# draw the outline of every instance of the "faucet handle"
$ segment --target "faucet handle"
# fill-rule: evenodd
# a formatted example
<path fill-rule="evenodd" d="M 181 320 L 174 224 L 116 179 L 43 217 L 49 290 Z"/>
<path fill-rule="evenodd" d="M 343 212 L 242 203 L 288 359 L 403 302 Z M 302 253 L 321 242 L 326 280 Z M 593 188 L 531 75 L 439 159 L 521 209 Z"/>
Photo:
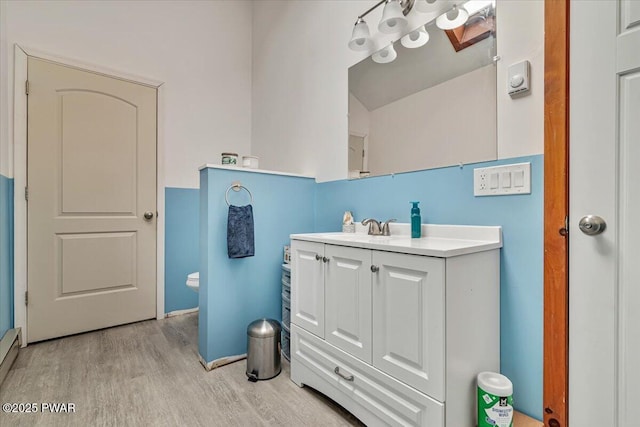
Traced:
<path fill-rule="evenodd" d="M 396 222 L 398 220 L 396 219 L 390 219 L 386 221 L 385 221 L 382 227 L 382 229 L 381 234 L 384 236 L 390 236 L 390 228 L 389 224 L 392 222 Z"/>

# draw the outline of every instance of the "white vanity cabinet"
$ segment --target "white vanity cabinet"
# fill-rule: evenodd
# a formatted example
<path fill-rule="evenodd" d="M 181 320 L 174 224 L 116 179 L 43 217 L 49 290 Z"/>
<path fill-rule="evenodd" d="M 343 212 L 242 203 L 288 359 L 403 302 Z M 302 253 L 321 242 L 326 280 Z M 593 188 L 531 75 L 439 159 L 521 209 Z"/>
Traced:
<path fill-rule="evenodd" d="M 499 320 L 499 249 L 502 245 L 500 227 L 423 226 L 424 239 L 412 239 L 403 233 L 408 225 L 400 224 L 391 229 L 396 235 L 388 238 L 338 233 L 292 235 L 292 284 L 291 379 L 300 386 L 307 385 L 329 396 L 370 426 L 383 425 L 443 427 L 470 427 L 475 425 L 475 380 L 477 373 L 488 370 L 499 372 L 500 337 Z"/>

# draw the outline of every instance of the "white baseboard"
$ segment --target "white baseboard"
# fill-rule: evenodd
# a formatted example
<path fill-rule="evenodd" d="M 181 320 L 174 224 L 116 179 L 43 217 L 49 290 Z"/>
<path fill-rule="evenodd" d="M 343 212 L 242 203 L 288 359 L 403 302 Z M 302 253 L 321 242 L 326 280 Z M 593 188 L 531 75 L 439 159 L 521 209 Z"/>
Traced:
<path fill-rule="evenodd" d="M 0 341 L 0 384 L 3 382 L 18 354 L 22 341 L 21 332 L 21 328 L 9 329 Z"/>
<path fill-rule="evenodd" d="M 207 371 L 210 371 L 216 368 L 241 360 L 246 359 L 247 356 L 246 353 L 241 355 L 231 356 L 225 357 L 214 360 L 210 362 L 206 362 L 201 355 L 198 355 L 200 362 Z"/>
<path fill-rule="evenodd" d="M 200 311 L 198 307 L 194 308 L 181 310 L 178 310 L 170 312 L 165 315 L 166 318 L 178 316 L 193 313 Z"/>

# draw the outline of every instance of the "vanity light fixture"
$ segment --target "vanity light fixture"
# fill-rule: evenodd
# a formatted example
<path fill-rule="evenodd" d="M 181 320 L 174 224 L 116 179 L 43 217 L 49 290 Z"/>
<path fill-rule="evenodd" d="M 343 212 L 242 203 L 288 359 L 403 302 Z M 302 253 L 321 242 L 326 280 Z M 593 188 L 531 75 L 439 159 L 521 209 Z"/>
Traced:
<path fill-rule="evenodd" d="M 436 18 L 436 23 L 437 27 L 443 30 L 450 30 L 459 27 L 467 22 L 469 14 L 465 8 L 463 7 L 458 8 L 455 4 L 452 9 Z"/>
<path fill-rule="evenodd" d="M 394 48 L 392 42 L 391 44 L 377 52 L 373 54 L 371 58 L 374 62 L 382 64 L 389 63 L 395 60 L 397 56 L 397 53 Z"/>
<path fill-rule="evenodd" d="M 416 0 L 381 0 L 372 7 L 359 16 L 354 27 L 351 38 L 348 44 L 349 48 L 356 51 L 367 50 L 372 46 L 372 42 L 368 25 L 363 18 L 378 7 L 384 4 L 383 15 L 381 20 L 378 26 L 378 30 L 383 33 L 390 34 L 403 31 L 406 27 L 408 21 L 405 16 L 412 9 L 413 5 Z M 418 0 L 422 2 L 427 0 Z"/>
<path fill-rule="evenodd" d="M 401 43 L 404 47 L 409 48 L 417 48 L 422 46 L 426 44 L 429 40 L 429 35 L 424 25 L 407 34 L 401 38 Z"/>

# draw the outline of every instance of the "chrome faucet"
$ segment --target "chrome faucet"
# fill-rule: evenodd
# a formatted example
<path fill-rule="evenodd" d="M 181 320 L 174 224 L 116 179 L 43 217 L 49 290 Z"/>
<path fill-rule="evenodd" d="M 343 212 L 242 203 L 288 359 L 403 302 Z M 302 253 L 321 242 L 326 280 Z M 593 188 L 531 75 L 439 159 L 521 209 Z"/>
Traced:
<path fill-rule="evenodd" d="M 369 218 L 362 220 L 361 224 L 364 225 L 369 225 L 368 232 L 369 235 L 382 235 L 381 225 L 380 222 L 375 219 Z"/>
<path fill-rule="evenodd" d="M 369 225 L 368 232 L 369 235 L 373 235 L 390 236 L 390 230 L 389 223 L 397 221 L 395 219 L 390 219 L 385 222 L 381 226 L 381 223 L 375 219 L 369 218 L 362 220 L 361 225 Z"/>

